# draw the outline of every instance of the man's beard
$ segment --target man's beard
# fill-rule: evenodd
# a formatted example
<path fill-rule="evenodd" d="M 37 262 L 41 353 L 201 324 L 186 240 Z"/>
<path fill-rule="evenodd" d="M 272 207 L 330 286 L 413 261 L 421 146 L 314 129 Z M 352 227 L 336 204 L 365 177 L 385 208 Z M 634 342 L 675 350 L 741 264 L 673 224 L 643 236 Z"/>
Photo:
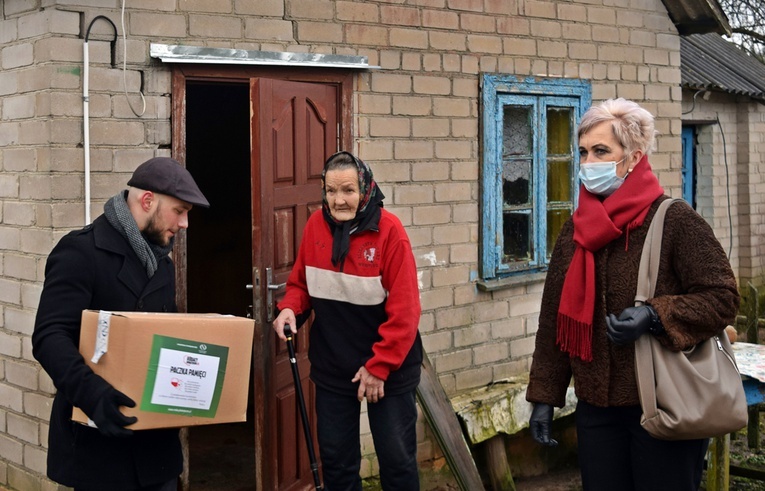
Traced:
<path fill-rule="evenodd" d="M 142 232 L 143 237 L 150 243 L 164 247 L 169 245 L 169 240 L 164 237 L 163 230 L 156 226 L 156 214 L 155 212 L 149 219 L 144 230 Z"/>

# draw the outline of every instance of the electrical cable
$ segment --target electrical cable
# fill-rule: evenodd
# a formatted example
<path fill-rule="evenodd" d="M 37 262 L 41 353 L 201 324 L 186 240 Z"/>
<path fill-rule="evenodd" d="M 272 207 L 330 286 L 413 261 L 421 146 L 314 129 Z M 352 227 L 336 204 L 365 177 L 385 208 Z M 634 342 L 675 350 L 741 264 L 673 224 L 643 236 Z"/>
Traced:
<path fill-rule="evenodd" d="M 692 100 L 692 106 L 690 110 L 681 113 L 681 115 L 685 115 L 690 113 L 694 111 L 696 102 L 696 97 L 701 93 L 706 92 L 706 89 L 698 89 L 694 94 Z"/>
<path fill-rule="evenodd" d="M 724 132 L 719 119 L 719 114 L 716 112 L 716 122 L 720 130 L 723 146 L 723 158 L 725 167 L 727 210 L 729 225 L 729 239 L 728 258 L 730 258 L 732 251 L 733 232 L 730 196 L 729 168 L 727 158 L 727 150 Z M 708 91 L 705 89 L 700 89 L 695 92 L 692 99 L 692 106 L 690 110 L 680 113 L 683 115 L 691 113 L 695 109 L 696 99 L 698 95 Z"/>
<path fill-rule="evenodd" d="M 111 52 L 111 60 L 112 66 L 115 66 L 115 54 L 117 35 L 117 29 L 115 25 L 111 19 L 103 15 L 96 15 L 91 21 L 87 28 L 85 37 L 84 42 L 87 43 L 89 39 L 90 32 L 93 26 L 97 20 L 102 19 L 106 21 L 110 24 L 114 31 L 114 39 L 110 40 Z"/>
<path fill-rule="evenodd" d="M 725 137 L 723 129 L 719 119 L 719 113 L 716 113 L 716 122 L 720 130 L 723 147 L 723 158 L 725 166 L 726 186 L 727 207 L 729 226 L 729 242 L 728 257 L 730 258 L 732 251 L 733 232 L 731 208 L 729 174 L 729 168 L 727 158 L 727 150 Z"/>
<path fill-rule="evenodd" d="M 128 96 L 126 77 L 127 42 L 126 38 L 125 19 L 125 0 L 122 0 L 121 11 L 121 25 L 123 33 L 123 88 L 129 107 L 135 116 L 140 117 L 145 113 L 146 107 L 146 101 L 141 87 L 138 92 L 142 101 L 142 108 L 140 113 L 135 110 Z"/>

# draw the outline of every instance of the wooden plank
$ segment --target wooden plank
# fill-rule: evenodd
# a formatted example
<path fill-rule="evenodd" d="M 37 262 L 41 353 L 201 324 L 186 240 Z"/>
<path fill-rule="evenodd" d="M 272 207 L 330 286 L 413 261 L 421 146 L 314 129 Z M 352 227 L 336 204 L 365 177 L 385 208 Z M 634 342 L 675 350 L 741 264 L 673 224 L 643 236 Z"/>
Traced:
<path fill-rule="evenodd" d="M 759 469 L 742 466 L 735 465 L 731 464 L 729 467 L 731 476 L 743 477 L 748 479 L 757 480 L 765 482 L 765 471 Z"/>
<path fill-rule="evenodd" d="M 504 440 L 501 434 L 497 434 L 486 441 L 484 447 L 486 452 L 487 470 L 491 487 L 493 491 L 516 491 L 516 487 L 512 475 L 506 452 Z"/>
<path fill-rule="evenodd" d="M 709 448 L 709 463 L 707 473 L 706 487 L 707 491 L 729 491 L 729 463 L 730 435 L 726 435 L 712 439 Z"/>
<path fill-rule="evenodd" d="M 751 282 L 747 282 L 747 292 L 748 298 L 746 302 L 747 307 L 747 341 L 754 344 L 759 344 L 759 329 L 758 325 L 759 309 L 759 296 L 758 291 Z M 759 449 L 760 445 L 759 416 L 759 408 L 750 404 L 748 411 L 748 415 L 749 419 L 747 427 L 747 434 L 748 444 L 750 449 Z M 747 394 L 747 397 L 754 396 L 754 394 Z M 749 385 L 745 383 L 745 389 Z"/>
<path fill-rule="evenodd" d="M 427 422 L 434 434 L 437 441 L 456 480 L 462 491 L 477 491 L 485 489 L 456 414 L 424 350 L 423 356 L 421 380 L 417 390 L 417 399 Z"/>

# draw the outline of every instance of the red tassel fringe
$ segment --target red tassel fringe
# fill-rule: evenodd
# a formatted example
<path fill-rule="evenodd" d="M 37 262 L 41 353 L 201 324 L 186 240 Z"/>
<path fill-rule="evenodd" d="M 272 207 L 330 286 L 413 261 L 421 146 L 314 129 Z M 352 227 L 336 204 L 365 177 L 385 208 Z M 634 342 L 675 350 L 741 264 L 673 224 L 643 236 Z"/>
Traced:
<path fill-rule="evenodd" d="M 586 362 L 592 361 L 592 325 L 581 322 L 559 313 L 557 319 L 557 338 L 556 342 L 561 350 L 581 359 Z"/>

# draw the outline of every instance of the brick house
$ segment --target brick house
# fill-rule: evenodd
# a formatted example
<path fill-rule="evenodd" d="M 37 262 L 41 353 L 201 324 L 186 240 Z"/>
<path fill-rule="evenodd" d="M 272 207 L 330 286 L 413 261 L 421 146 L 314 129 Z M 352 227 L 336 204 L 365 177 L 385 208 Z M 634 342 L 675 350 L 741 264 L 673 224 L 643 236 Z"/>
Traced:
<path fill-rule="evenodd" d="M 243 426 L 195 428 L 185 432 L 190 457 L 183 483 L 195 482 L 206 462 L 194 458 L 212 446 L 215 466 L 222 468 L 234 451 L 227 443 L 243 444 L 243 456 L 235 474 L 259 489 L 283 489 L 311 482 L 297 448 L 301 439 L 294 410 L 290 384 L 279 386 L 285 354 L 268 328 L 275 292 L 266 286 L 284 282 L 300 237 L 300 226 L 319 201 L 318 173 L 326 156 L 341 147 L 369 162 L 392 210 L 406 225 L 419 267 L 423 313 L 420 323 L 424 344 L 445 391 L 452 396 L 526 373 L 530 365 L 546 263 L 559 227 L 575 207 L 578 158 L 574 140 L 576 123 L 591 102 L 619 96 L 637 100 L 657 116 L 658 146 L 651 161 L 667 191 L 676 196 L 683 195 L 682 134 L 695 91 L 681 84 L 681 34 L 727 31 L 727 22 L 714 2 L 661 0 L 380 0 L 358 1 L 324 0 L 104 0 L 3 0 L 0 29 L 0 485 L 17 490 L 58 490 L 45 476 L 48 419 L 54 386 L 32 357 L 30 341 L 47 255 L 60 236 L 101 214 L 103 202 L 123 188 L 133 168 L 151 156 L 170 155 L 186 164 L 214 206 L 191 212 L 191 229 L 176 242 L 180 310 L 251 315 L 257 320 L 251 416 Z M 736 107 L 721 101 L 735 158 L 727 171 L 719 133 L 709 123 L 696 134 L 702 147 L 697 160 L 696 201 L 725 246 L 729 238 L 731 258 L 740 282 L 764 283 L 762 189 L 765 124 L 761 101 L 736 94 Z M 362 438 L 364 476 L 377 474 L 370 434 Z M 440 454 L 423 423 L 419 457 L 426 462 Z M 732 137 L 746 130 L 746 140 Z"/>
<path fill-rule="evenodd" d="M 718 237 L 731 258 L 738 277 L 741 291 L 746 292 L 749 281 L 757 288 L 763 285 L 763 262 L 765 258 L 765 231 L 763 219 L 762 176 L 765 169 L 765 159 L 761 156 L 765 150 L 765 66 L 713 33 L 681 36 L 683 102 L 682 121 L 682 197 L 691 203 L 713 226 Z"/>

